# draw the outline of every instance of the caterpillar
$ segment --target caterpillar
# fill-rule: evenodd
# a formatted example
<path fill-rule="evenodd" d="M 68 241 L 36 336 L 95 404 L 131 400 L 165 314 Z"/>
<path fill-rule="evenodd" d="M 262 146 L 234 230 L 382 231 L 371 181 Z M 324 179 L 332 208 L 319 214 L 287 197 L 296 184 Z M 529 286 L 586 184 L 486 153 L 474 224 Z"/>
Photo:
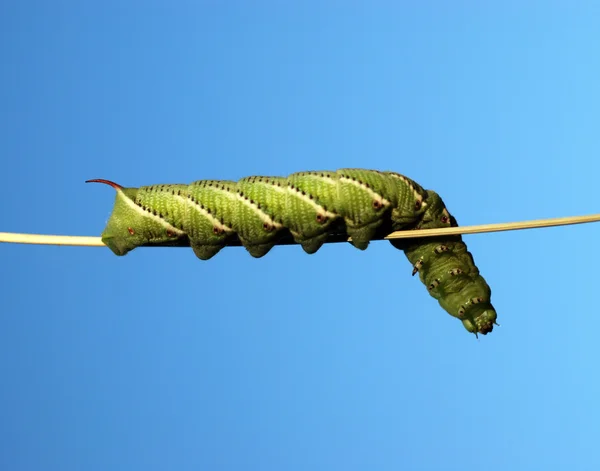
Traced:
<path fill-rule="evenodd" d="M 222 180 L 201 180 L 186 184 L 161 184 L 128 189 L 109 180 L 95 179 L 87 181 L 111 185 L 117 192 L 112 213 L 102 234 L 102 241 L 119 257 L 141 245 L 189 245 L 200 260 L 209 260 L 227 245 L 242 245 L 255 258 L 264 257 L 275 245 L 293 243 L 299 244 L 307 254 L 314 254 L 325 242 L 347 240 L 358 249 L 365 250 L 371 241 L 397 230 L 422 229 L 459 226 L 438 194 L 421 186 L 409 178 L 396 172 L 360 169 L 341 169 L 334 171 L 311 171 L 294 173 L 287 177 L 253 176 L 234 181 Z M 460 235 L 434 238 L 399 239 L 390 241 L 394 247 L 404 251 L 413 268 L 413 276 L 417 274 L 431 296 L 451 315 L 461 320 L 468 332 L 485 335 L 493 330 L 497 316 L 491 301 L 491 289 L 481 275 Z"/>

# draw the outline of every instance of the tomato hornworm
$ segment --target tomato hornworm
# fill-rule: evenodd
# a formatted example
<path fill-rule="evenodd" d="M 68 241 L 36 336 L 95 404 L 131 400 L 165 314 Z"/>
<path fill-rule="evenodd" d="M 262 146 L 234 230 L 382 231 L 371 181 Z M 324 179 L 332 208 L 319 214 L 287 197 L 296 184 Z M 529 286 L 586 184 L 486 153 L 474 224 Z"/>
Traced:
<path fill-rule="evenodd" d="M 358 249 L 365 250 L 371 241 L 397 230 L 449 227 L 458 225 L 437 193 L 425 189 L 409 178 L 394 172 L 357 169 L 342 169 L 335 171 L 315 171 L 295 173 L 287 177 L 252 176 L 236 181 L 202 180 L 187 184 L 162 184 L 128 189 L 110 181 L 97 179 L 88 181 L 108 184 L 117 191 L 114 208 L 102 235 L 103 242 L 117 255 L 122 256 L 137 247 L 145 245 L 190 245 L 198 258 L 207 261 L 227 245 L 243 245 L 254 258 L 262 257 L 278 244 L 298 243 L 309 254 L 315 253 L 326 242 L 348 240 Z M 392 245 L 404 251 L 413 266 L 413 275 L 418 274 L 430 293 L 449 314 L 460 319 L 468 332 L 486 334 L 492 331 L 496 320 L 496 313 L 491 303 L 491 290 L 477 268 L 460 235 L 431 238 L 391 240 Z"/>

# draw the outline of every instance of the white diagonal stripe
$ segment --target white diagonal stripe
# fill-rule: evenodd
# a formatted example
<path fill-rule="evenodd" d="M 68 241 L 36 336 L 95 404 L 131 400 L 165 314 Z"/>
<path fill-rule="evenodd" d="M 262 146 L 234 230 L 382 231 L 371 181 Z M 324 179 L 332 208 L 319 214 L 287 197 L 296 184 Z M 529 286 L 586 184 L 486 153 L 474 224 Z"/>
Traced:
<path fill-rule="evenodd" d="M 147 211 L 140 207 L 123 193 L 121 189 L 117 189 L 118 195 L 125 200 L 126 204 L 140 214 L 151 219 L 159 223 L 166 229 L 178 235 L 185 235 L 185 232 L 175 227 L 162 218 L 151 213 L 152 212 Z"/>
<path fill-rule="evenodd" d="M 233 232 L 233 230 L 228 226 L 220 222 L 220 220 L 210 213 L 197 202 L 190 198 L 186 198 L 180 195 L 175 195 L 175 198 L 179 200 L 187 207 L 190 208 L 198 213 L 202 216 L 209 220 L 212 225 L 222 231 L 227 232 Z"/>
<path fill-rule="evenodd" d="M 388 200 L 370 188 L 365 184 L 357 180 L 350 177 L 344 176 L 340 176 L 340 180 L 347 182 L 361 189 L 371 196 L 375 200 L 379 201 L 382 205 L 387 207 L 391 204 Z"/>

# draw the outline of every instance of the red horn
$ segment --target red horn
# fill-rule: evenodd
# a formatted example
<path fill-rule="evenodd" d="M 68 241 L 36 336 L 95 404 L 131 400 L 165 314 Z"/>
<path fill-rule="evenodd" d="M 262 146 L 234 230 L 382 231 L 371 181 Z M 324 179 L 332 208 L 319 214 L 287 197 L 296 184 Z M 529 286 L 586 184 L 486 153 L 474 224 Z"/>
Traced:
<path fill-rule="evenodd" d="M 116 183 L 109 180 L 101 179 L 90 179 L 92 180 L 87 180 L 86 183 L 101 183 L 106 184 L 112 187 L 116 190 L 121 190 L 122 186 Z"/>

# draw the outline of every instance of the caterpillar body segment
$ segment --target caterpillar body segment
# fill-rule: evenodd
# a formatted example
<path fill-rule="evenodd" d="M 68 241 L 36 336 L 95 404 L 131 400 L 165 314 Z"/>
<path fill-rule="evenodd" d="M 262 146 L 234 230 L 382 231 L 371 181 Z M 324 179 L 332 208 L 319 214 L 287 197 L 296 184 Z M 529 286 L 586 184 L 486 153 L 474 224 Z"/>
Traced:
<path fill-rule="evenodd" d="M 159 201 L 167 198 L 166 193 L 151 195 L 154 190 L 147 188 L 126 188 L 106 180 L 90 180 L 90 182 L 99 182 L 109 184 L 116 189 L 116 196 L 113 211 L 102 234 L 102 241 L 117 255 L 122 256 L 139 246 L 173 242 L 187 238 L 186 234 L 183 229 L 183 222 L 160 212 L 160 208 L 166 206 Z"/>

